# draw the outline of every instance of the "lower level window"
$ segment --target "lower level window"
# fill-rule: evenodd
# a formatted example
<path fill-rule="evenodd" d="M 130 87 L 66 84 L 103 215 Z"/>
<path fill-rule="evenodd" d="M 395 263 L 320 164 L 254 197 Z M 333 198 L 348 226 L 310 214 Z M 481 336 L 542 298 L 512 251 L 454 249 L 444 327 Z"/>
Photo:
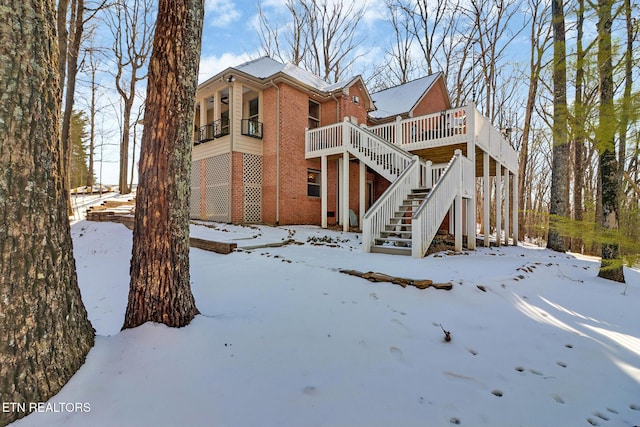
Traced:
<path fill-rule="evenodd" d="M 307 180 L 308 196 L 313 197 L 320 197 L 320 171 L 311 169 L 308 169 Z"/>

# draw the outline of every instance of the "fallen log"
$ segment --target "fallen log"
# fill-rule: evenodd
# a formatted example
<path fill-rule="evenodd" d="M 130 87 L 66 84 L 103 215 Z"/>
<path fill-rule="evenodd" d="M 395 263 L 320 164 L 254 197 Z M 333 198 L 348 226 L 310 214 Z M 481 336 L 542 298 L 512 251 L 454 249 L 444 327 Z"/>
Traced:
<path fill-rule="evenodd" d="M 428 279 L 420 280 L 398 277 L 388 275 L 383 273 L 375 272 L 365 272 L 365 273 L 355 270 L 340 269 L 339 272 L 346 274 L 363 278 L 372 282 L 388 282 L 399 285 L 403 287 L 409 286 L 413 286 L 419 289 L 425 289 L 429 287 L 433 287 L 437 289 L 451 290 L 453 286 L 451 283 L 433 283 L 433 281 Z"/>

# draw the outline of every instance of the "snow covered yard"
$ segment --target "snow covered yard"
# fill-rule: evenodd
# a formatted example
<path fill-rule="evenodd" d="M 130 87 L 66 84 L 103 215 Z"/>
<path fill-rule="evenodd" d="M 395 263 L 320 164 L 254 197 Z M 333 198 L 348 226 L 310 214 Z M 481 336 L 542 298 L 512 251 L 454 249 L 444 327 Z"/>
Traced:
<path fill-rule="evenodd" d="M 240 248 L 292 239 L 302 244 L 241 250 L 227 256 L 191 249 L 191 285 L 201 314 L 187 327 L 175 330 L 154 323 L 119 333 L 127 301 L 131 232 L 120 224 L 80 222 L 72 227 L 79 279 L 85 303 L 98 336 L 84 366 L 50 403 L 89 403 L 90 412 L 37 412 L 12 425 L 23 426 L 307 426 L 619 426 L 640 426 L 640 272 L 626 269 L 628 287 L 596 278 L 599 263 L 532 247 L 484 248 L 460 255 L 437 254 L 421 259 L 361 252 L 359 235 L 303 226 L 282 227 L 192 226 L 192 236 L 237 242 Z M 388 283 L 375 283 L 339 273 L 341 268 L 453 283 L 453 290 L 404 288 Z M 445 342 L 440 324 L 452 334 L 452 342 Z"/>

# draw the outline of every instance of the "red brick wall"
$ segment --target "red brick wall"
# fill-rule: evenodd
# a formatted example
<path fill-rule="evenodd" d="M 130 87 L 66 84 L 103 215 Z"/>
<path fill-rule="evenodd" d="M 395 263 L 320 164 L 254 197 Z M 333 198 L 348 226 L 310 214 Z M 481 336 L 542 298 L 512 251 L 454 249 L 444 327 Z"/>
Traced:
<path fill-rule="evenodd" d="M 349 93 L 347 96 L 343 96 L 341 104 L 342 106 L 342 117 L 354 117 L 358 120 L 358 124 L 367 123 L 367 112 L 365 103 L 366 101 L 365 93 L 359 82 L 358 82 L 349 88 Z M 357 104 L 353 102 L 353 96 L 357 96 L 360 100 Z"/>
<path fill-rule="evenodd" d="M 278 125 L 280 128 L 280 201 L 279 224 L 321 224 L 321 199 L 307 196 L 307 169 L 320 170 L 320 159 L 305 160 L 305 129 L 308 125 L 308 109 L 309 95 L 284 83 L 278 84 L 280 100 L 280 121 L 278 122 L 277 102 L 278 90 L 272 87 L 266 88 L 263 93 L 263 173 L 262 196 L 262 218 L 264 223 L 273 224 L 278 220 L 276 209 L 277 185 L 277 151 Z M 333 124 L 339 118 L 355 116 L 360 124 L 366 121 L 365 94 L 359 83 L 350 87 L 348 95 L 338 97 L 339 105 L 332 99 L 321 104 L 321 125 Z M 242 222 L 244 209 L 243 202 L 243 174 L 242 153 L 233 153 L 232 222 Z M 331 159 L 328 163 L 327 211 L 335 212 L 335 216 L 327 218 L 330 225 L 337 223 L 338 212 L 336 204 L 337 182 L 337 161 Z M 350 208 L 359 216 L 359 169 L 358 162 L 350 162 Z M 368 179 L 374 181 L 374 190 L 376 199 L 390 184 L 384 179 L 368 173 Z M 360 101 L 357 105 L 352 101 L 352 96 L 358 96 Z"/>
<path fill-rule="evenodd" d="M 308 95 L 288 85 L 281 85 L 280 93 L 281 97 L 280 159 L 280 224 L 320 224 L 320 198 L 307 196 L 307 168 L 320 169 L 320 159 L 305 160 L 305 129 L 308 124 Z"/>
<path fill-rule="evenodd" d="M 416 117 L 433 113 L 446 109 L 450 109 L 450 105 L 447 101 L 447 97 L 443 87 L 440 81 L 436 81 L 432 87 L 413 110 L 413 117 Z"/>
<path fill-rule="evenodd" d="M 276 224 L 276 173 L 277 167 L 276 152 L 277 130 L 279 125 L 278 121 L 277 102 L 277 90 L 273 87 L 269 87 L 263 91 L 263 166 L 262 197 L 262 218 L 264 223 L 271 224 Z"/>

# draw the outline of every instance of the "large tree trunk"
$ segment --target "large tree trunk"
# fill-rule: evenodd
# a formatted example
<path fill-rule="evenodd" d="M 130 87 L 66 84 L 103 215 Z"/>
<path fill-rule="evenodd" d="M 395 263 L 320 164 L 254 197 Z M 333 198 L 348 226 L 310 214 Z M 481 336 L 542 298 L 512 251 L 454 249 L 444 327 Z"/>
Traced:
<path fill-rule="evenodd" d="M 204 7 L 203 0 L 187 0 L 183 2 L 160 0 L 152 55 L 149 66 L 149 76 L 140 161 L 140 175 L 136 204 L 130 291 L 123 329 L 135 327 L 149 320 L 178 328 L 187 325 L 198 312 L 190 287 L 189 262 L 189 213 L 192 125 L 199 61 Z"/>
<path fill-rule="evenodd" d="M 602 225 L 605 230 L 617 230 L 619 226 L 619 180 L 618 165 L 616 160 L 615 145 L 616 119 L 614 107 L 614 93 L 611 36 L 612 17 L 611 12 L 612 6 L 610 0 L 598 0 L 598 54 L 597 54 L 600 94 L 599 117 L 599 125 L 597 131 L 597 145 L 600 156 L 599 162 L 602 197 Z M 620 282 L 624 282 L 623 268 L 619 259 L 619 246 L 615 243 L 602 243 L 602 260 L 599 275 L 601 277 Z"/>
<path fill-rule="evenodd" d="M 37 0 L 0 0 L 3 16 L 0 28 L 0 58 L 0 80 L 3 84 L 0 106 L 0 237 L 0 392 L 2 401 L 25 404 L 26 411 L 0 412 L 0 426 L 26 415 L 30 402 L 43 402 L 54 396 L 83 363 L 94 341 L 94 332 L 82 302 L 76 276 L 67 211 L 67 195 L 61 172 L 61 155 L 59 143 L 59 113 L 58 48 L 56 38 L 56 16 L 53 2 Z"/>
<path fill-rule="evenodd" d="M 566 75 L 566 54 L 563 0 L 552 0 L 552 18 L 554 49 L 553 72 L 553 86 L 554 104 L 552 182 L 551 187 L 550 210 L 550 224 L 548 236 L 547 247 L 557 251 L 566 251 L 564 239 L 561 235 L 557 223 L 557 217 L 566 217 L 568 210 L 568 187 L 569 183 L 567 131 Z"/>

